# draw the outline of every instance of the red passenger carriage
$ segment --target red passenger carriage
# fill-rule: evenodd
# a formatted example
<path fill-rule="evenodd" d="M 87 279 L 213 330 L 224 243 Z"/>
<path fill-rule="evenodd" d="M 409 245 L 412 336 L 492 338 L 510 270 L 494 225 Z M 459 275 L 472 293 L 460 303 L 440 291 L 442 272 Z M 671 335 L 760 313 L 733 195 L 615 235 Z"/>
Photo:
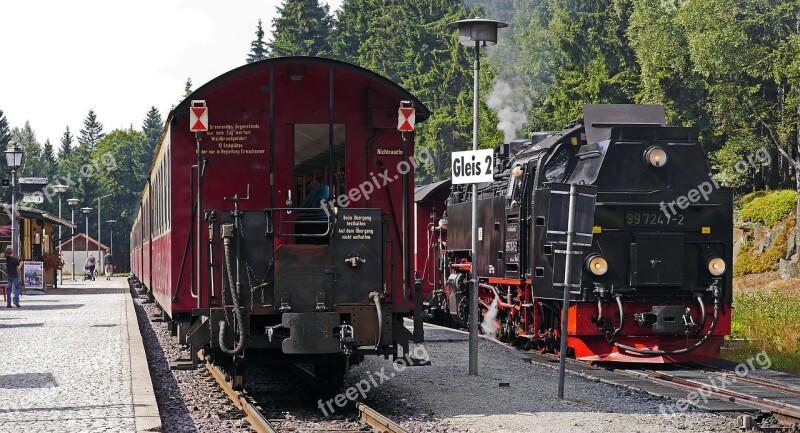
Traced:
<path fill-rule="evenodd" d="M 353 65 L 323 58 L 289 57 L 255 62 L 227 72 L 199 88 L 170 113 L 151 168 L 131 237 L 132 272 L 169 317 L 179 338 L 213 353 L 223 352 L 239 357 L 257 351 L 292 360 L 310 360 L 324 371 L 342 372 L 341 364 L 356 363 L 366 354 L 398 355 L 413 337 L 401 322 L 415 304 L 411 241 L 414 167 L 413 135 L 397 132 L 398 107 L 402 104 L 415 106 L 417 122 L 429 117 L 428 109 L 409 93 L 383 77 Z M 209 130 L 200 136 L 201 227 L 198 243 L 196 215 L 198 180 L 197 138 L 190 130 L 188 111 L 192 100 L 204 100 L 209 112 Z M 421 340 L 421 326 L 417 325 L 415 336 Z"/>

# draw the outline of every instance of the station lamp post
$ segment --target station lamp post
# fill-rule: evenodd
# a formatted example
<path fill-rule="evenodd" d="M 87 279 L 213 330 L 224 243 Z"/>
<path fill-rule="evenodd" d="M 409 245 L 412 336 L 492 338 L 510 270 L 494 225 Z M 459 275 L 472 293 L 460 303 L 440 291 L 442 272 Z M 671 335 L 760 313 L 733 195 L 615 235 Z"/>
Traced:
<path fill-rule="evenodd" d="M 66 185 L 58 184 L 53 186 L 54 192 L 58 194 L 58 216 L 60 220 L 62 217 L 62 199 L 61 195 L 67 191 L 68 187 Z M 58 230 L 58 235 L 59 249 L 58 247 L 59 259 L 60 259 L 62 255 L 61 247 L 60 246 L 62 242 L 62 227 L 59 223 Z M 59 285 L 63 285 L 63 268 L 59 272 Z"/>
<path fill-rule="evenodd" d="M 473 97 L 473 151 L 478 150 L 479 136 L 478 128 L 479 96 L 480 46 L 493 45 L 497 43 L 497 32 L 499 28 L 508 27 L 506 23 L 488 19 L 476 18 L 457 21 L 448 24 L 449 28 L 457 29 L 459 42 L 463 45 L 474 46 L 474 74 Z M 478 326 L 477 253 L 477 185 L 473 182 L 472 189 L 472 237 L 471 244 L 472 260 L 471 279 L 469 299 L 469 375 L 477 375 Z"/>
<path fill-rule="evenodd" d="M 97 241 L 98 245 L 97 244 L 98 253 L 97 260 L 100 261 L 101 257 L 101 200 L 108 197 L 112 195 L 109 193 L 102 196 L 97 199 L 98 205 L 98 211 L 97 220 L 98 228 L 97 226 L 98 232 L 98 237 Z"/>
<path fill-rule="evenodd" d="M 86 233 L 85 231 L 86 257 L 88 261 L 89 253 L 89 235 L 88 237 L 89 229 L 89 215 L 93 208 L 89 207 L 84 207 L 80 209 L 85 215 Z"/>
<path fill-rule="evenodd" d="M 106 221 L 106 223 L 110 225 L 110 246 L 109 253 L 113 255 L 114 254 L 113 241 L 113 226 L 117 221 L 118 220 L 111 219 Z M 112 271 L 111 276 L 113 276 L 113 265 L 112 267 Z M 108 273 L 107 276 L 109 276 Z"/>
<path fill-rule="evenodd" d="M 74 226 L 75 222 L 75 208 L 79 203 L 79 199 L 75 198 L 67 199 L 68 204 L 71 208 L 71 223 L 73 224 L 70 241 L 71 245 L 71 259 L 72 277 L 72 281 L 75 281 L 75 269 L 74 254 L 75 250 L 74 245 L 75 230 Z"/>
<path fill-rule="evenodd" d="M 12 191 L 11 208 L 11 246 L 17 256 L 20 257 L 18 246 L 17 213 L 16 202 L 16 194 L 17 186 L 16 171 L 21 166 L 23 155 L 22 150 L 18 147 L 18 143 L 15 141 L 5 152 L 8 167 L 11 169 L 11 185 Z"/>
<path fill-rule="evenodd" d="M 117 223 L 117 220 L 111 219 L 112 220 L 107 220 L 106 223 L 111 225 L 110 232 L 110 253 L 112 254 L 114 253 L 113 242 L 113 224 Z"/>

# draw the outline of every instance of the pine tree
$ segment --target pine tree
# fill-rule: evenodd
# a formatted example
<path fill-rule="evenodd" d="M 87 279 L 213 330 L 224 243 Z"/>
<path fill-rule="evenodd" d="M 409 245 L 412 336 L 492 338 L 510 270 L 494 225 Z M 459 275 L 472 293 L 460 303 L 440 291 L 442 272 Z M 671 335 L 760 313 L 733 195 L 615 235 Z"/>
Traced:
<path fill-rule="evenodd" d="M 5 151 L 9 146 L 12 140 L 12 134 L 7 120 L 1 109 L 0 111 L 0 151 Z M 10 170 L 6 164 L 3 162 L 0 166 L 0 178 L 7 180 L 10 180 Z M 3 201 L 6 203 L 10 203 L 11 189 L 6 187 L 2 193 L 1 191 Z"/>
<path fill-rule="evenodd" d="M 186 83 L 185 83 L 183 99 L 189 96 L 192 92 L 192 81 L 190 77 L 188 77 Z"/>
<path fill-rule="evenodd" d="M 97 143 L 104 137 L 103 126 L 97 119 L 96 113 L 91 108 L 84 121 L 84 127 L 80 130 L 80 134 L 78 141 L 80 145 L 79 147 L 85 147 L 87 154 L 92 152 L 97 147 Z"/>
<path fill-rule="evenodd" d="M 11 133 L 8 122 L 2 110 L 0 110 L 0 148 L 4 149 L 7 148 L 11 140 Z"/>
<path fill-rule="evenodd" d="M 163 128 L 163 121 L 159 111 L 154 105 L 147 113 L 142 127 L 142 131 L 147 140 L 148 145 L 147 152 L 151 157 L 158 144 Z"/>
<path fill-rule="evenodd" d="M 18 177 L 42 177 L 42 173 L 40 173 L 41 159 L 41 148 L 35 137 L 35 133 L 32 128 L 29 121 L 26 122 L 23 128 L 13 128 L 12 133 L 13 138 L 18 144 L 23 153 L 23 158 L 22 165 L 18 170 Z"/>
<path fill-rule="evenodd" d="M 69 126 L 67 126 L 65 131 L 60 140 L 60 145 L 58 155 L 59 163 L 60 161 L 68 158 L 72 152 L 72 145 L 74 138 L 70 131 Z"/>
<path fill-rule="evenodd" d="M 55 175 L 57 168 L 57 162 L 54 147 L 48 138 L 44 145 L 42 152 L 42 156 L 41 160 L 42 164 L 42 170 L 47 173 L 47 177 L 50 179 Z"/>
<path fill-rule="evenodd" d="M 268 43 L 271 57 L 291 56 L 295 55 L 322 56 L 330 55 L 331 49 L 329 40 L 333 22 L 327 5 L 321 5 L 318 0 L 285 0 L 282 6 L 277 8 L 278 14 L 273 20 L 272 42 Z"/>
<path fill-rule="evenodd" d="M 58 164 L 56 159 L 54 146 L 52 144 L 48 138 L 43 146 L 39 169 L 37 175 L 47 178 L 50 185 L 58 184 L 61 183 L 57 176 Z M 58 210 L 57 200 L 45 200 L 45 201 L 41 208 L 56 215 Z"/>
<path fill-rule="evenodd" d="M 257 38 L 251 42 L 251 50 L 246 59 L 247 63 L 251 63 L 262 60 L 268 58 L 268 54 L 267 50 L 266 43 L 263 39 L 265 33 L 264 32 L 262 26 L 262 21 L 260 18 L 258 22 L 256 34 Z"/>

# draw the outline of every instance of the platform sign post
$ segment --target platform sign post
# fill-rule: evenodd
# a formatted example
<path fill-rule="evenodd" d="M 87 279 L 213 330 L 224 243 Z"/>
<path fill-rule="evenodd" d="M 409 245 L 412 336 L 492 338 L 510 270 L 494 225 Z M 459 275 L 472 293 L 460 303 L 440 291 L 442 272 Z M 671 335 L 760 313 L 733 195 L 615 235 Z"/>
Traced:
<path fill-rule="evenodd" d="M 474 150 L 470 151 L 455 152 L 451 153 L 451 184 L 472 184 L 471 217 L 471 279 L 469 297 L 469 375 L 477 375 L 478 335 L 478 286 L 477 267 L 478 259 L 477 202 L 477 183 L 493 182 L 494 154 L 493 149 L 477 149 L 477 143 L 474 143 Z"/>
<path fill-rule="evenodd" d="M 201 228 L 202 222 L 202 182 L 203 176 L 202 145 L 202 134 L 208 130 L 208 108 L 205 100 L 192 100 L 189 109 L 189 121 L 190 131 L 195 133 L 197 153 L 197 194 L 195 207 L 192 211 L 195 217 L 196 253 L 196 286 L 198 295 L 197 298 L 197 308 L 201 308 L 201 298 L 202 261 L 202 246 L 201 236 L 202 232 Z"/>
<path fill-rule="evenodd" d="M 553 244 L 555 254 L 564 254 L 564 267 L 563 280 L 557 275 L 558 259 L 554 262 L 552 287 L 555 289 L 562 286 L 563 290 L 560 335 L 560 355 L 558 373 L 558 398 L 563 400 L 564 392 L 565 366 L 568 349 L 567 341 L 570 294 L 581 294 L 581 264 L 584 251 L 576 248 L 592 246 L 592 231 L 596 198 L 596 187 L 589 185 L 580 185 L 573 183 L 550 183 L 547 188 L 547 195 L 540 195 L 538 200 L 547 200 L 548 213 L 546 217 L 547 227 L 545 242 Z"/>

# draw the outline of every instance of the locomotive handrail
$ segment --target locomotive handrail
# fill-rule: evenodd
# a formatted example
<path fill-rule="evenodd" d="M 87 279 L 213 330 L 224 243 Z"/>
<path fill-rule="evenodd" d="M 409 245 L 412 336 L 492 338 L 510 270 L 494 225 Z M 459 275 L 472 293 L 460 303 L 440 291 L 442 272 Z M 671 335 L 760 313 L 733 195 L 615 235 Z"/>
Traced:
<path fill-rule="evenodd" d="M 310 220 L 284 220 L 280 217 L 282 211 L 290 214 L 293 212 L 302 212 L 317 213 L 326 211 L 319 208 L 297 208 L 282 207 L 278 208 L 268 208 L 264 209 L 265 216 L 267 220 L 266 234 L 291 237 L 310 237 L 326 237 L 331 234 L 335 221 L 334 217 L 330 214 L 326 215 L 328 219 Z M 327 222 L 327 227 L 325 233 L 298 233 L 275 231 L 275 227 L 280 227 L 284 225 L 292 225 L 296 226 L 301 225 L 321 224 Z M 278 225 L 274 224 L 276 210 L 278 215 Z"/>

